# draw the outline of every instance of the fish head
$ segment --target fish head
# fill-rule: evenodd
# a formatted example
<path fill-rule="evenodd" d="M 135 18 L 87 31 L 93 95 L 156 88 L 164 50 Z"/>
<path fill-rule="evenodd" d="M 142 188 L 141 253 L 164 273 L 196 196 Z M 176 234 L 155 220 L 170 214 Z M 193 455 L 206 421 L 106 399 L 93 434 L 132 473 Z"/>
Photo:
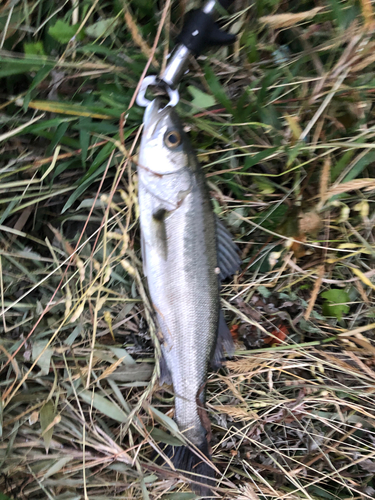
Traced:
<path fill-rule="evenodd" d="M 169 106 L 165 106 L 163 102 L 160 98 L 156 98 L 146 109 L 144 117 L 144 127 L 139 156 L 139 163 L 141 168 L 144 167 L 147 171 L 157 175 L 163 175 L 176 173 L 188 164 L 188 141 L 183 129 L 182 125 L 174 108 Z"/>

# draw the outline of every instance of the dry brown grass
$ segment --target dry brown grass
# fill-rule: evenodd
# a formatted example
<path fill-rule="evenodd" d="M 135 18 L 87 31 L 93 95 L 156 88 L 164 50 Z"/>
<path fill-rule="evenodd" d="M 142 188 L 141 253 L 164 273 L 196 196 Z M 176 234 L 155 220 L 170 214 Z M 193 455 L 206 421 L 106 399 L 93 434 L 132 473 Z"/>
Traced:
<path fill-rule="evenodd" d="M 375 494 L 375 460 L 374 233 L 374 116 L 372 108 L 374 55 L 373 16 L 371 2 L 298 7 L 278 5 L 252 6 L 241 0 L 229 22 L 240 38 L 233 50 L 221 49 L 211 53 L 205 74 L 200 59 L 186 79 L 202 92 L 192 109 L 190 92 L 183 84 L 181 112 L 208 177 L 214 206 L 237 240 L 244 263 L 242 274 L 222 287 L 222 306 L 236 341 L 236 353 L 220 373 L 208 373 L 207 406 L 212 426 L 212 461 L 218 472 L 218 497 L 238 500 L 373 499 Z M 136 88 L 153 59 L 163 65 L 169 37 L 161 28 L 170 17 L 172 36 L 178 28 L 177 5 L 165 3 L 162 10 L 150 14 L 159 28 L 148 33 L 147 21 L 134 3 L 124 8 L 130 35 L 125 37 L 119 26 L 96 40 L 73 40 L 45 56 L 47 86 L 34 59 L 25 74 L 30 79 L 25 87 L 14 68 L 29 61 L 21 50 L 27 24 L 18 5 L 7 2 L 0 9 L 5 34 L 0 37 L 0 78 L 4 80 L 1 141 L 0 284 L 1 306 L 0 371 L 0 487 L 8 497 L 22 499 L 93 500 L 118 498 L 187 500 L 193 497 L 181 474 L 154 464 L 154 454 L 162 452 L 163 442 L 179 445 L 183 440 L 173 419 L 173 389 L 157 385 L 159 345 L 140 260 L 138 223 L 137 178 L 134 170 L 142 116 L 132 107 Z M 33 8 L 51 7 L 57 19 L 78 20 L 81 30 L 113 15 L 96 2 L 86 12 L 80 2 L 56 13 L 47 0 L 23 3 L 30 11 L 30 26 L 38 35 L 42 22 Z M 101 153 L 99 172 L 70 205 L 68 200 Z M 342 314 L 329 315 L 331 302 L 321 294 L 333 289 L 341 292 Z M 47 98 L 55 71 L 62 71 L 58 102 Z M 205 109 L 205 92 L 218 103 Z M 35 77 L 41 82 L 27 94 Z"/>

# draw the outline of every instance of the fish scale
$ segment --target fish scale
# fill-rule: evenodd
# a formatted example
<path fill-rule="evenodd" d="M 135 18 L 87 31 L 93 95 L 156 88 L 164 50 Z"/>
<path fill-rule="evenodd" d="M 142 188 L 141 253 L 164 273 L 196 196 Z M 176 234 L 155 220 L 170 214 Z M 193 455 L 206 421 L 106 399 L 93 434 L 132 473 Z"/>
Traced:
<path fill-rule="evenodd" d="M 158 222 L 153 221 L 153 214 L 157 209 L 153 195 L 147 191 L 147 186 L 143 184 L 140 176 L 140 208 L 148 206 L 148 210 L 141 210 L 141 227 L 150 226 L 143 240 L 145 247 L 148 283 L 153 305 L 157 313 L 159 324 L 163 338 L 162 351 L 171 375 L 176 397 L 176 421 L 188 440 L 199 446 L 204 441 L 205 431 L 201 428 L 196 401 L 197 395 L 205 380 L 207 363 L 216 338 L 219 306 L 219 288 L 218 277 L 214 270 L 217 266 L 215 224 L 213 214 L 208 202 L 203 197 L 204 184 L 199 179 L 194 179 L 191 192 L 187 195 L 182 205 L 168 216 L 165 221 L 167 245 L 167 259 L 162 253 L 154 250 L 161 244 L 156 239 L 157 230 L 152 231 L 152 226 L 157 226 Z"/>

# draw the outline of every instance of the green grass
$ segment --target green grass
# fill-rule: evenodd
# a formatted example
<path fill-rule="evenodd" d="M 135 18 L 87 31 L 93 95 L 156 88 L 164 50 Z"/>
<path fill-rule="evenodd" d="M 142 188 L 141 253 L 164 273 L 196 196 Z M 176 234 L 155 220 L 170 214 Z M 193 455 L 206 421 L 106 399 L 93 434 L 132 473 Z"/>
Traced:
<path fill-rule="evenodd" d="M 369 1 L 328 1 L 317 6 L 314 2 L 284 3 L 277 0 L 235 1 L 237 11 L 222 20 L 239 37 L 235 46 L 211 50 L 194 62 L 180 87 L 181 100 L 178 109 L 207 176 L 214 207 L 236 239 L 243 259 L 242 273 L 222 288 L 223 309 L 236 341 L 236 355 L 222 372 L 208 374 L 207 405 L 213 432 L 213 462 L 220 473 L 219 498 L 256 499 L 374 499 L 375 490 L 375 426 L 374 189 L 374 15 Z M 56 3 L 48 0 L 22 1 L 0 5 L 0 392 L 0 489 L 6 497 L 20 499 L 194 499 L 182 476 L 153 463 L 154 452 L 165 442 L 178 445 L 181 441 L 173 416 L 173 388 L 158 385 L 154 349 L 159 349 L 140 259 L 136 165 L 143 110 L 134 105 L 135 91 L 148 61 L 148 74 L 158 74 L 178 32 L 185 6 L 188 10 L 194 2 L 157 3 L 150 0 Z M 162 18 L 165 22 L 154 52 L 153 45 Z"/>

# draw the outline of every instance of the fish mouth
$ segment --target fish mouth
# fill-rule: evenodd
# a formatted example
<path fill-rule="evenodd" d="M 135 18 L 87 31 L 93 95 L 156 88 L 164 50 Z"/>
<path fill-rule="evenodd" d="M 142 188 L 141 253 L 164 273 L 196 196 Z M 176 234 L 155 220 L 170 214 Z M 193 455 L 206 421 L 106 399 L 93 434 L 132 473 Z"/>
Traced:
<path fill-rule="evenodd" d="M 171 108 L 167 104 L 166 106 L 164 101 L 160 98 L 155 98 L 146 108 L 143 121 L 144 123 L 144 133 L 149 140 L 154 134 L 160 123 L 169 113 Z"/>

